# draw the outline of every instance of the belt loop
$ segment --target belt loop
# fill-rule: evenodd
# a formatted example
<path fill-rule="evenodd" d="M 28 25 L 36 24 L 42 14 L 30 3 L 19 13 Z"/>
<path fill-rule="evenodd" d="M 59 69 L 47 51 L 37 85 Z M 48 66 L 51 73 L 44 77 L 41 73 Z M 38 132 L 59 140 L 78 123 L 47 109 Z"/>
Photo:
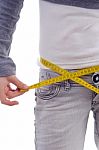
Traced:
<path fill-rule="evenodd" d="M 70 89 L 71 85 L 70 86 L 69 80 L 65 80 L 64 83 L 64 90 L 66 90 L 66 91 Z"/>

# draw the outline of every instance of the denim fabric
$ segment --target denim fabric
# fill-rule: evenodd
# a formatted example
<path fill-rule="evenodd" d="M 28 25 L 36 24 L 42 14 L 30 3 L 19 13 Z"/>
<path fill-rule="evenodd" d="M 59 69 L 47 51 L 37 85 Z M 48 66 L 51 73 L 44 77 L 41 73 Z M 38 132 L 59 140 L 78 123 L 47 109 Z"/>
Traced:
<path fill-rule="evenodd" d="M 16 24 L 18 20 L 20 17 L 20 12 L 23 6 L 23 1 L 25 0 L 0 0 L 0 76 L 5 76 L 12 75 L 16 74 L 16 66 L 13 60 L 9 57 L 10 49 L 11 49 L 12 37 L 16 27 Z"/>
<path fill-rule="evenodd" d="M 84 8 L 93 9 L 99 9 L 99 0 L 43 0 L 45 1 L 52 2 L 53 3 L 65 5 L 72 6 L 80 7 Z"/>
<path fill-rule="evenodd" d="M 35 100 L 36 104 L 34 108 L 35 122 L 34 121 L 35 131 L 35 150 L 83 150 L 87 125 L 89 114 L 91 110 L 93 112 L 94 122 L 94 137 L 97 150 L 99 150 L 99 94 L 96 93 L 71 80 L 64 80 L 66 81 L 59 82 L 49 85 L 45 86 L 35 89 Z M 42 81 L 59 75 L 59 74 L 50 70 L 44 69 L 40 69 L 39 76 L 39 81 Z M 95 86 L 92 80 L 92 75 L 94 74 L 91 74 L 80 77 L 89 83 Z M 71 72 L 77 71 L 76 69 L 66 69 Z"/>

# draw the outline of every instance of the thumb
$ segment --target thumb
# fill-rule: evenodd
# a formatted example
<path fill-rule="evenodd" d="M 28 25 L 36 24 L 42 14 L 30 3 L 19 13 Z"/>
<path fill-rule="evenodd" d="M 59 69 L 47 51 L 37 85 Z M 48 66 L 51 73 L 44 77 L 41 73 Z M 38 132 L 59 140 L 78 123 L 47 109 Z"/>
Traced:
<path fill-rule="evenodd" d="M 17 78 L 16 76 L 13 76 L 9 78 L 9 81 L 15 85 L 18 87 L 16 88 L 27 90 L 29 89 L 29 86 L 24 83 Z"/>

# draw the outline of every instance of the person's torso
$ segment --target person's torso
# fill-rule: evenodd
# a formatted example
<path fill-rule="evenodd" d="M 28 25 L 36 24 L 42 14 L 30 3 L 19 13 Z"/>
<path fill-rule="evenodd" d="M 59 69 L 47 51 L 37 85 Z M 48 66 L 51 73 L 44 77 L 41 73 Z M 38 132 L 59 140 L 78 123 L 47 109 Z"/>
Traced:
<path fill-rule="evenodd" d="M 99 0 L 42 0 L 45 1 L 52 2 L 53 3 L 65 5 L 72 6 L 80 7 L 92 9 L 99 9 Z"/>
<path fill-rule="evenodd" d="M 40 40 L 39 47 L 40 55 L 44 58 L 51 61 L 56 64 L 64 68 L 70 69 L 74 69 L 86 67 L 98 64 L 99 66 L 99 1 L 95 0 L 65 0 L 41 0 L 39 1 L 40 7 Z M 40 64 L 39 65 L 43 68 L 45 67 Z"/>

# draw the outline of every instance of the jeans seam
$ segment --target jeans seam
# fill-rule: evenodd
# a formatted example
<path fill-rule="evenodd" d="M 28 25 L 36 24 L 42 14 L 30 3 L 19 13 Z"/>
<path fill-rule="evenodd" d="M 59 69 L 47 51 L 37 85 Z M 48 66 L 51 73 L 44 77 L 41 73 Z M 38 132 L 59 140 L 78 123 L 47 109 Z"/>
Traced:
<path fill-rule="evenodd" d="M 94 129 L 95 127 L 94 131 L 95 133 L 99 138 L 99 134 L 97 126 L 96 113 L 94 112 L 93 111 L 94 115 L 94 122 L 95 120 L 94 124 L 95 122 Z"/>

